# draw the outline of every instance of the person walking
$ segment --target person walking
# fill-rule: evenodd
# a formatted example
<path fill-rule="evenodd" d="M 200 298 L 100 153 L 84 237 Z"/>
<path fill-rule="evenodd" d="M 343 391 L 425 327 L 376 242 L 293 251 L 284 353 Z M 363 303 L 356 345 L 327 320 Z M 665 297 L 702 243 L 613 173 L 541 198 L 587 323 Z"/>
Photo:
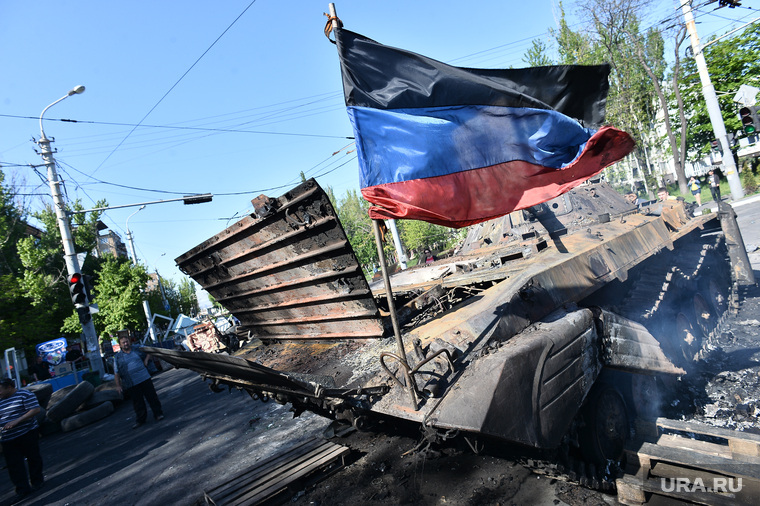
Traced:
<path fill-rule="evenodd" d="M 28 367 L 28 373 L 33 377 L 34 381 L 41 381 L 46 380 L 51 378 L 50 369 L 51 365 L 40 356 L 37 354 L 35 363 Z"/>
<path fill-rule="evenodd" d="M 129 337 L 123 336 L 119 338 L 120 351 L 114 355 L 114 373 L 117 389 L 121 394 L 124 390 L 131 396 L 136 417 L 136 421 L 132 428 L 137 429 L 147 421 L 146 399 L 157 422 L 164 418 L 161 405 L 147 367 L 148 362 L 151 357 L 139 348 L 133 348 Z"/>
<path fill-rule="evenodd" d="M 711 195 L 713 199 L 716 203 L 720 203 L 721 199 L 720 190 L 720 177 L 718 173 L 714 170 L 710 170 L 708 174 L 709 174 L 709 178 Z"/>
<path fill-rule="evenodd" d="M 699 183 L 695 177 L 691 177 L 689 181 L 689 188 L 694 197 L 696 201 L 698 206 L 701 206 L 701 189 Z"/>
<path fill-rule="evenodd" d="M 9 378 L 2 378 L 0 382 L 0 427 L 2 431 L 1 441 L 3 453 L 11 481 L 15 487 L 16 495 L 12 502 L 16 502 L 42 486 L 44 481 L 43 470 L 43 463 L 39 448 L 39 434 L 36 416 L 40 411 L 40 406 L 35 395 L 27 390 L 17 390 L 14 381 Z"/>

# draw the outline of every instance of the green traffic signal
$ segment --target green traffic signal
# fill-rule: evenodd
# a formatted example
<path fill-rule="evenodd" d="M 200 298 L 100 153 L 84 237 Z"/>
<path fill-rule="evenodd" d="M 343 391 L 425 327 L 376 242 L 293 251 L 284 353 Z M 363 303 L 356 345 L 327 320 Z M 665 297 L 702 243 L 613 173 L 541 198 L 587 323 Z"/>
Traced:
<path fill-rule="evenodd" d="M 747 134 L 753 134 L 757 132 L 758 124 L 758 119 L 757 114 L 756 107 L 748 107 L 744 106 L 739 110 L 739 114 L 742 125 L 743 131 Z"/>

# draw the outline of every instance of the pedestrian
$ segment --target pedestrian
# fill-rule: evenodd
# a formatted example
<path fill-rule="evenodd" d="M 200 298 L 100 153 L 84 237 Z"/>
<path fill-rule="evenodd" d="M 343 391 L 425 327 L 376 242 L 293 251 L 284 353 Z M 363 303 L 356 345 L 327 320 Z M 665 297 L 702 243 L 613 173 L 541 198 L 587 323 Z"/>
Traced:
<path fill-rule="evenodd" d="M 662 201 L 666 201 L 677 200 L 677 197 L 669 195 L 669 190 L 665 187 L 660 187 L 657 191 L 658 200 L 662 202 Z"/>
<path fill-rule="evenodd" d="M 700 185 L 697 179 L 692 176 L 689 181 L 689 188 L 696 201 L 698 206 L 701 206 L 701 190 Z"/>
<path fill-rule="evenodd" d="M 35 363 L 28 367 L 27 372 L 33 377 L 34 381 L 41 381 L 46 380 L 51 378 L 50 370 L 51 364 L 43 359 L 41 356 L 37 355 Z"/>
<path fill-rule="evenodd" d="M 147 413 L 146 399 L 157 422 L 164 418 L 161 405 L 147 367 L 148 362 L 152 357 L 138 348 L 133 348 L 129 336 L 123 336 L 119 338 L 120 351 L 114 355 L 114 373 L 117 389 L 121 394 L 124 390 L 131 396 L 136 417 L 135 424 L 131 427 L 135 429 L 146 423 Z"/>
<path fill-rule="evenodd" d="M 645 200 L 640 198 L 635 192 L 630 192 L 624 196 L 625 200 L 629 203 L 638 207 L 646 202 Z"/>
<path fill-rule="evenodd" d="M 720 177 L 718 173 L 714 170 L 710 170 L 708 174 L 709 174 L 710 189 L 713 200 L 717 203 L 721 202 L 720 187 Z"/>
<path fill-rule="evenodd" d="M 0 382 L 0 427 L 2 431 L 2 448 L 10 478 L 15 487 L 16 496 L 12 502 L 16 502 L 42 486 L 44 481 L 43 470 L 43 463 L 39 448 L 39 434 L 36 416 L 40 411 L 40 406 L 35 395 L 27 390 L 17 390 L 14 381 L 9 378 L 2 378 Z"/>

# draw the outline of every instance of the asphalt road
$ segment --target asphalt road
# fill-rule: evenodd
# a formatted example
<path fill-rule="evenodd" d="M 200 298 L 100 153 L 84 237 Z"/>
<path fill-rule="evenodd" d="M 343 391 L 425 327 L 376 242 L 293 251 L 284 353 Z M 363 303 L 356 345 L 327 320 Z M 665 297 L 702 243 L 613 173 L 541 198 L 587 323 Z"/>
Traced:
<path fill-rule="evenodd" d="M 220 484 L 249 467 L 258 460 L 274 454 L 279 448 L 321 434 L 328 420 L 306 413 L 294 420 L 286 407 L 273 403 L 253 402 L 246 393 L 238 391 L 213 394 L 197 374 L 188 370 L 171 369 L 155 376 L 154 381 L 167 418 L 156 423 L 149 414 L 148 423 L 133 431 L 134 413 L 130 401 L 121 403 L 112 415 L 79 430 L 42 437 L 41 444 L 46 482 L 43 488 L 19 504 L 28 505 L 158 505 L 191 504 L 202 496 L 204 490 Z M 0 504 L 8 504 L 15 491 L 4 468 L 0 473 Z"/>

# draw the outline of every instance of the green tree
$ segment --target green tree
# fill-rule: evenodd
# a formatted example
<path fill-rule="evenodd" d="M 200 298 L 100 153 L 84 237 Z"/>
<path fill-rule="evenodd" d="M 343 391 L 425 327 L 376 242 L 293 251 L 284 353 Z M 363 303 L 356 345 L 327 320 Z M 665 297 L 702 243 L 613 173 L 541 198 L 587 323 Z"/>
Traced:
<path fill-rule="evenodd" d="M 93 321 L 101 333 L 114 334 L 117 330 L 146 328 L 145 318 L 142 306 L 143 290 L 149 278 L 145 268 L 141 265 L 134 265 L 127 258 L 110 255 L 105 255 L 101 263 L 96 280 L 93 299 L 98 306 L 99 312 L 93 315 Z M 74 313 L 65 320 L 64 329 L 69 332 L 76 332 L 79 328 L 78 317 Z"/>
<path fill-rule="evenodd" d="M 343 198 L 334 206 L 343 228 L 360 264 L 366 271 L 371 269 L 371 266 L 379 261 L 373 233 L 371 220 L 368 215 L 369 203 L 360 196 L 356 190 L 348 190 Z"/>
<path fill-rule="evenodd" d="M 35 324 L 33 300 L 27 296 L 21 283 L 22 266 L 18 253 L 16 245 L 23 237 L 25 229 L 25 211 L 16 199 L 16 193 L 12 187 L 5 185 L 5 175 L 0 170 L 0 345 L 4 349 L 12 347 L 19 348 L 27 347 L 30 342 L 34 341 L 37 331 Z"/>
<path fill-rule="evenodd" d="M 422 221 L 412 220 L 399 221 L 400 236 L 407 250 L 419 252 L 427 248 L 433 249 L 433 244 L 438 243 L 438 249 L 443 249 L 450 233 L 451 229 Z"/>
<path fill-rule="evenodd" d="M 547 46 L 539 39 L 534 39 L 530 48 L 528 49 L 523 57 L 523 60 L 527 65 L 532 67 L 537 66 L 548 66 L 554 63 L 547 53 Z"/>
<path fill-rule="evenodd" d="M 186 277 L 181 279 L 178 285 L 177 290 L 179 297 L 179 309 L 182 314 L 191 315 L 197 315 L 199 309 L 197 297 L 196 293 L 198 285 L 189 278 Z"/>

